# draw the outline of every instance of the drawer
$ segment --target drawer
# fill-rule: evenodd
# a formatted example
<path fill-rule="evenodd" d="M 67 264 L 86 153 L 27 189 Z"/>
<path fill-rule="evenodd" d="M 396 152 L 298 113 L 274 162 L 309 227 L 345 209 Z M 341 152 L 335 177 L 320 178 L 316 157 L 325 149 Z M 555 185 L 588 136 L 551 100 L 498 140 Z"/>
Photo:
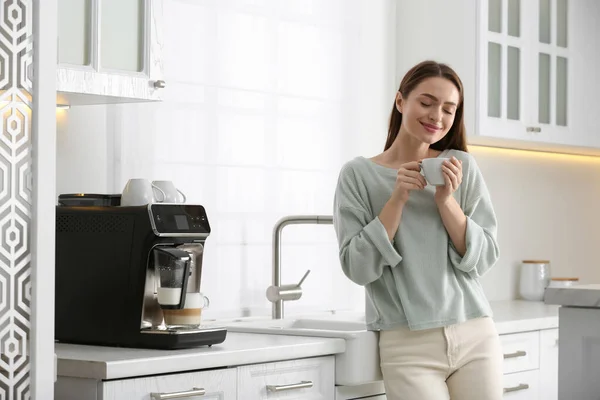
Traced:
<path fill-rule="evenodd" d="M 152 394 L 172 395 L 180 394 L 180 398 L 212 400 L 236 400 L 236 381 L 237 375 L 235 369 L 219 369 L 187 373 L 171 374 L 140 378 L 116 380 L 102 383 L 102 392 L 98 399 L 107 400 L 153 400 Z M 201 395 L 202 391 L 206 394 Z M 198 389 L 193 392 L 194 388 Z"/>
<path fill-rule="evenodd" d="M 325 357 L 320 357 L 242 366 L 238 367 L 238 400 L 245 400 L 249 399 L 258 400 L 266 399 L 307 400 L 330 400 L 335 398 L 335 374 L 334 355 Z"/>
<path fill-rule="evenodd" d="M 538 369 L 539 367 L 539 355 L 540 343 L 539 330 L 533 332 L 529 332 L 512 334 L 500 335 L 504 360 L 503 370 L 504 374 L 519 372 Z"/>
<path fill-rule="evenodd" d="M 539 399 L 539 371 L 536 370 L 530 371 L 508 374 L 503 375 L 503 386 L 504 390 L 503 399 L 510 400 L 535 400 Z"/>

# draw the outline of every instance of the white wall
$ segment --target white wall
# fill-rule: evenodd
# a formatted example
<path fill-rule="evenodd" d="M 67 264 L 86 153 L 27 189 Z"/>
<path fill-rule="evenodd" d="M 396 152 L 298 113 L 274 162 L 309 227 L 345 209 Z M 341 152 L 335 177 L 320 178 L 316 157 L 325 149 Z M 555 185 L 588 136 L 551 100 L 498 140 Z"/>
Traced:
<path fill-rule="evenodd" d="M 212 76 L 206 53 L 212 48 L 208 37 L 212 11 L 175 0 L 166 1 L 166 90 L 164 103 L 72 108 L 58 124 L 58 192 L 120 192 L 128 178 L 171 179 L 186 193 L 189 202 L 205 204 L 213 230 L 207 244 L 202 290 L 212 299 L 208 317 L 224 317 L 271 313 L 264 291 L 271 284 L 271 238 L 273 225 L 281 216 L 293 214 L 331 214 L 332 197 L 340 164 L 357 155 L 372 156 L 383 148 L 387 119 L 398 83 L 386 57 L 395 58 L 393 41 L 382 26 L 369 24 L 384 14 L 391 25 L 391 2 L 357 12 L 361 34 L 351 45 L 359 50 L 345 54 L 347 62 L 339 67 L 345 73 L 330 85 L 339 85 L 343 94 L 340 99 L 314 101 L 309 96 L 273 97 L 273 88 L 233 87 Z M 495 149 L 477 148 L 472 150 L 487 180 L 500 222 L 501 260 L 483 280 L 486 292 L 491 300 L 515 299 L 519 260 L 527 258 L 550 258 L 555 275 L 576 275 L 588 282 L 600 282 L 600 270 L 594 267 L 600 212 L 593 203 L 600 191 L 600 159 Z M 313 271 L 305 283 L 303 299 L 286 305 L 286 311 L 362 308 L 363 290 L 350 283 L 340 271 L 334 232 L 331 226 L 285 227 L 283 238 L 283 284 L 297 281 L 308 267 Z M 227 77 L 239 86 L 253 85 L 270 79 L 250 63 L 242 81 L 233 72 Z M 286 109 L 274 117 L 273 108 L 277 105 Z M 305 115 L 313 115 L 317 122 L 309 124 Z"/>

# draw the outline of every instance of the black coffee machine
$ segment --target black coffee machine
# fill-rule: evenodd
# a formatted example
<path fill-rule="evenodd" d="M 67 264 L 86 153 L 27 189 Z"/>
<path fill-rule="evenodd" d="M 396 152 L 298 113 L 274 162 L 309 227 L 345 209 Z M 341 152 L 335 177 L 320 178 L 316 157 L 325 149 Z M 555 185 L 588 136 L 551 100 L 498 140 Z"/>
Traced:
<path fill-rule="evenodd" d="M 177 311 L 194 312 L 186 306 L 186 294 L 199 295 L 205 242 L 210 233 L 210 227 L 204 207 L 200 205 L 178 204 L 151 204 L 143 206 L 120 207 L 86 206 L 56 206 L 55 340 L 68 343 L 162 349 L 176 349 L 218 344 L 226 340 L 226 328 L 185 324 L 181 326 L 167 325 L 164 317 Z M 166 297 L 159 303 L 159 289 L 168 290 Z M 180 314 L 179 320 L 190 319 L 189 314 Z"/>

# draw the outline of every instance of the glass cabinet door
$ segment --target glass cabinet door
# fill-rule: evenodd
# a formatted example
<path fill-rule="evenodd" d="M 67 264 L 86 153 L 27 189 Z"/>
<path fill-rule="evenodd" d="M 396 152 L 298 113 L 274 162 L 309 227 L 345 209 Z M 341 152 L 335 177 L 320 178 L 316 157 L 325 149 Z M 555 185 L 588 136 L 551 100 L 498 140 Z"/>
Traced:
<path fill-rule="evenodd" d="M 145 52 L 144 33 L 146 17 L 145 0 L 100 0 L 100 69 L 117 70 L 131 72 L 142 72 L 144 68 L 144 56 Z"/>
<path fill-rule="evenodd" d="M 492 121 L 483 129 L 489 130 L 486 134 L 495 135 L 493 131 L 499 129 L 503 136 L 511 135 L 504 123 L 512 124 L 517 129 L 521 129 L 517 126 L 522 123 L 524 115 L 523 88 L 523 80 L 524 62 L 523 50 L 526 40 L 523 33 L 521 0 L 488 0 L 486 14 L 484 18 L 487 23 L 486 42 L 484 48 L 485 59 L 483 63 L 486 67 L 483 72 L 487 95 L 483 97 L 484 109 L 480 112 Z M 519 134 L 515 130 L 514 135 Z"/>
<path fill-rule="evenodd" d="M 92 47 L 91 43 L 92 31 L 92 0 L 58 0 L 58 22 L 57 26 L 58 34 L 58 62 L 61 64 L 67 64 L 81 66 L 87 66 L 91 65 L 92 59 Z"/>
<path fill-rule="evenodd" d="M 568 70 L 569 66 L 568 33 L 568 0 L 539 0 L 538 19 L 538 31 L 535 36 L 534 55 L 533 63 L 536 67 L 537 77 L 537 108 L 534 119 L 536 124 L 552 127 L 568 127 Z"/>

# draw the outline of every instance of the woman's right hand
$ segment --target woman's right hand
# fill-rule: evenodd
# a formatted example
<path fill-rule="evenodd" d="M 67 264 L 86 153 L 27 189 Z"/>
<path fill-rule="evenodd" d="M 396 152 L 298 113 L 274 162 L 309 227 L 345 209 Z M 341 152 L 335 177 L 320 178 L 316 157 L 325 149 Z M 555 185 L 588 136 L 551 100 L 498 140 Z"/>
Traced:
<path fill-rule="evenodd" d="M 403 204 L 407 201 L 411 190 L 423 190 L 427 184 L 425 178 L 420 173 L 420 165 L 418 161 L 413 161 L 404 164 L 398 169 L 395 187 L 391 197 L 394 197 Z"/>

